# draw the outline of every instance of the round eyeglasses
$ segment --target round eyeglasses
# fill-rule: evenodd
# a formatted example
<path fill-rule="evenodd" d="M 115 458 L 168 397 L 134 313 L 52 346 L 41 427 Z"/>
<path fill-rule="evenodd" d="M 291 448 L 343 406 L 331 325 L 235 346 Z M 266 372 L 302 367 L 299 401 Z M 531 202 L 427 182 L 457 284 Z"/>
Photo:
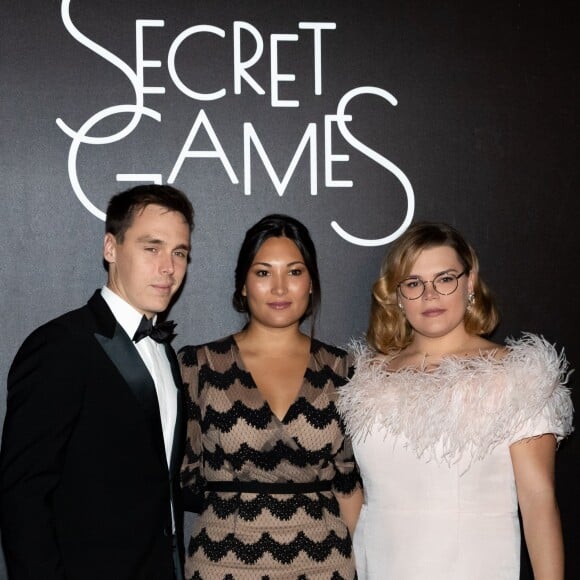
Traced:
<path fill-rule="evenodd" d="M 431 283 L 435 291 L 441 295 L 449 295 L 453 293 L 457 290 L 459 283 L 459 279 L 470 270 L 466 269 L 462 273 L 456 274 L 448 272 L 440 274 L 430 281 L 424 281 L 416 277 L 410 277 L 400 282 L 397 286 L 397 288 L 403 297 L 409 300 L 414 300 L 418 299 L 424 294 L 427 284 Z"/>

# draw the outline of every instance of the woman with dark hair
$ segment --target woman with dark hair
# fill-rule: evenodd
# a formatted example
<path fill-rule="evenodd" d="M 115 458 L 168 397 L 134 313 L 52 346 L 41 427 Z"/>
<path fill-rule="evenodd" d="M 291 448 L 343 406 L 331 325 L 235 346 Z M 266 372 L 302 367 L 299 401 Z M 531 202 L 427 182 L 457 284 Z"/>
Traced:
<path fill-rule="evenodd" d="M 312 323 L 310 337 L 299 329 L 305 318 L 315 318 L 320 301 L 320 287 L 315 248 L 306 226 L 293 218 L 278 214 L 266 216 L 247 231 L 237 259 L 233 304 L 237 311 L 247 314 L 248 322 L 240 332 L 207 345 L 183 347 L 179 356 L 186 392 L 188 419 L 186 454 L 182 470 L 182 482 L 186 498 L 204 496 L 199 516 L 195 521 L 186 562 L 186 579 L 285 579 L 352 580 L 356 574 L 351 552 L 351 535 L 363 499 L 350 446 L 335 406 L 337 388 L 345 384 L 351 368 L 345 351 L 313 339 Z"/>
<path fill-rule="evenodd" d="M 541 337 L 529 334 L 500 346 L 484 338 L 497 326 L 498 314 L 492 295 L 481 277 L 476 253 L 460 233 L 447 224 L 419 223 L 410 227 L 392 246 L 373 290 L 372 310 L 367 339 L 370 347 L 360 347 L 356 361 L 356 372 L 347 388 L 340 390 L 339 411 L 343 414 L 363 481 L 365 500 L 353 539 L 359 579 L 404 580 L 460 580 L 471 579 L 515 580 L 519 579 L 520 550 L 518 503 L 535 579 L 563 580 L 563 546 L 554 486 L 554 458 L 557 441 L 571 432 L 572 404 L 567 387 L 567 360 Z"/>

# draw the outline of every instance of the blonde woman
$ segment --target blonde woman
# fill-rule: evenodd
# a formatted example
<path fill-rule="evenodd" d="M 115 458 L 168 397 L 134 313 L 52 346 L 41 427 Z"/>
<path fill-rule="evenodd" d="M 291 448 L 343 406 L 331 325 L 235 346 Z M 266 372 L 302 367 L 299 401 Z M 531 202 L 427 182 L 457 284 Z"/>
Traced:
<path fill-rule="evenodd" d="M 572 406 L 566 384 L 567 362 L 543 337 L 527 334 L 502 346 L 485 338 L 499 322 L 493 298 L 480 275 L 477 255 L 461 234 L 447 224 L 421 223 L 411 226 L 393 245 L 374 288 L 367 347 L 359 349 L 354 377 L 341 394 L 339 410 L 343 413 L 363 482 L 365 501 L 354 535 L 356 564 L 360 580 L 515 580 L 519 579 L 520 547 L 518 504 L 535 579 L 563 580 L 563 547 L 559 515 L 554 490 L 554 459 L 557 441 L 571 432 Z"/>

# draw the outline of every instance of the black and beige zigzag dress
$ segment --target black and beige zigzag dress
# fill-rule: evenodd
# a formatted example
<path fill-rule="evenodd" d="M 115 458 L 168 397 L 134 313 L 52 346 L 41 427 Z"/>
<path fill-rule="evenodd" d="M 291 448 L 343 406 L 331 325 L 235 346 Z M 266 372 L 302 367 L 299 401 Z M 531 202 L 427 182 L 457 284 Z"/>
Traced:
<path fill-rule="evenodd" d="M 359 485 L 351 448 L 335 406 L 337 387 L 345 384 L 349 373 L 347 353 L 313 339 L 309 364 L 299 394 L 282 421 L 274 415 L 244 366 L 234 338 L 230 337 L 199 347 L 189 346 L 182 349 L 179 356 L 185 387 L 188 420 L 186 454 L 181 475 L 185 498 L 204 495 L 201 514 L 195 518 L 186 558 L 186 578 L 199 580 L 352 580 L 356 575 L 351 553 L 351 538 L 339 514 L 339 507 L 333 492 L 350 493 Z"/>

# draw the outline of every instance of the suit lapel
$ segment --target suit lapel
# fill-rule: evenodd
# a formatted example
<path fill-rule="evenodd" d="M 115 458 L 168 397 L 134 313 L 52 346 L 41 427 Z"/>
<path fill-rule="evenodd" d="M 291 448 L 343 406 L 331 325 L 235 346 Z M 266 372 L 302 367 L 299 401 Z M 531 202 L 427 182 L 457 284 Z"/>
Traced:
<path fill-rule="evenodd" d="M 182 458 L 182 444 L 185 437 L 182 428 L 183 419 L 182 390 L 182 380 L 178 362 L 173 348 L 169 345 L 165 344 L 165 351 L 171 367 L 172 374 L 177 391 L 177 405 L 176 422 L 175 426 L 170 467 L 170 471 L 172 475 L 180 470 Z"/>
<path fill-rule="evenodd" d="M 88 303 L 96 318 L 98 330 L 94 333 L 96 339 L 103 349 L 139 402 L 144 411 L 151 429 L 155 445 L 164 464 L 167 464 L 165 453 L 162 428 L 157 395 L 153 379 L 130 338 L 116 321 L 110 310 L 101 296 L 98 290 Z"/>

